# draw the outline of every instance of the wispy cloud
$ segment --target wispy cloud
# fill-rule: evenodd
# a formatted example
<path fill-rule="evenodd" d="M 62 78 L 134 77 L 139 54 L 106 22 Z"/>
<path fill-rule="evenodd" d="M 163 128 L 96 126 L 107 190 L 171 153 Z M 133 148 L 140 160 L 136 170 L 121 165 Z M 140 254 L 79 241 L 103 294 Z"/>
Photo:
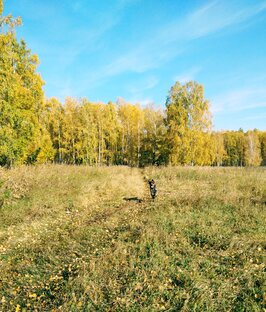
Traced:
<path fill-rule="evenodd" d="M 179 74 L 174 77 L 174 81 L 179 81 L 181 83 L 185 83 L 191 80 L 195 80 L 197 76 L 197 74 L 201 72 L 202 71 L 202 67 L 200 66 L 196 66 L 191 68 L 186 71 Z"/>
<path fill-rule="evenodd" d="M 200 38 L 209 35 L 226 28 L 235 25 L 240 24 L 246 21 L 260 13 L 266 9 L 266 2 L 251 5 L 243 7 L 239 7 L 239 4 L 235 6 L 233 1 L 228 2 L 220 1 L 213 1 L 208 4 L 195 11 L 191 15 L 187 17 L 185 24 L 186 24 L 186 29 L 188 30 L 186 34 L 192 39 Z"/>
<path fill-rule="evenodd" d="M 266 113 L 262 113 L 262 114 L 245 117 L 240 119 L 242 121 L 251 121 L 264 120 L 265 122 L 266 118 Z M 266 125 L 263 126 L 266 127 Z"/>
<path fill-rule="evenodd" d="M 157 85 L 158 85 L 159 81 L 158 77 L 154 76 L 149 76 L 134 83 L 131 83 L 126 86 L 126 93 L 130 95 L 127 97 L 127 101 L 131 103 L 138 103 L 143 107 L 148 105 L 152 103 L 154 103 L 154 99 L 153 99 L 149 96 L 147 96 L 147 91 L 154 89 Z"/>
<path fill-rule="evenodd" d="M 154 76 L 149 76 L 134 84 L 129 84 L 127 88 L 127 91 L 132 94 L 140 94 L 147 90 L 153 89 L 154 87 L 158 85 L 159 81 L 158 77 Z"/>
<path fill-rule="evenodd" d="M 124 12 L 129 6 L 136 4 L 141 5 L 141 0 L 116 0 L 114 5 L 107 4 L 108 10 L 96 10 L 96 12 L 88 12 L 90 7 L 86 0 L 77 0 L 54 6 L 43 4 L 40 10 L 40 0 L 37 5 L 32 5 L 28 16 L 35 16 L 36 21 L 40 19 L 47 21 L 47 16 L 51 16 L 49 23 L 45 24 L 51 35 L 56 27 L 61 29 L 56 36 L 46 42 L 42 36 L 35 36 L 36 43 L 35 47 L 39 47 L 40 53 L 34 47 L 34 52 L 42 55 L 41 59 L 54 60 L 54 75 L 50 73 L 50 82 L 44 75 L 44 79 L 56 89 L 61 96 L 73 93 L 78 94 L 84 94 L 108 81 L 113 77 L 128 73 L 146 73 L 147 78 L 130 86 L 127 90 L 133 102 L 149 103 L 153 102 L 146 91 L 156 87 L 160 80 L 149 71 L 164 67 L 168 62 L 185 53 L 191 47 L 190 43 L 212 35 L 223 34 L 223 31 L 238 30 L 266 10 L 266 0 L 259 3 L 255 1 L 243 6 L 240 1 L 212 1 L 190 12 L 185 16 L 169 21 L 163 20 L 158 26 L 139 34 L 138 40 L 127 40 L 125 44 L 121 42 L 118 50 L 114 47 L 105 61 L 101 61 L 101 67 L 90 62 L 86 62 L 92 54 L 106 47 L 105 35 L 122 21 Z M 265 107 L 266 91 L 261 87 L 254 84 L 246 88 L 238 89 L 218 95 L 212 100 L 213 112 L 218 113 L 224 111 L 237 111 L 255 107 Z M 181 82 L 196 79 L 198 74 L 204 69 L 200 66 L 194 66 L 185 71 L 177 72 L 175 79 Z M 78 20 L 58 14 L 58 9 L 72 5 L 73 13 L 80 15 L 87 22 L 79 25 Z M 80 72 L 78 82 L 71 77 L 68 70 L 75 61 L 84 59 L 84 67 Z M 23 0 L 25 7 L 27 1 Z M 32 14 L 36 9 L 36 15 Z M 61 81 L 64 74 L 64 81 Z M 59 79 L 55 77 L 61 75 Z"/>
<path fill-rule="evenodd" d="M 238 112 L 250 109 L 265 107 L 266 108 L 266 88 L 250 87 L 248 88 L 244 88 L 231 91 L 224 94 L 220 94 L 216 96 L 216 97 L 212 99 L 212 111 L 216 114 L 224 112 L 230 113 L 228 112 Z"/>
<path fill-rule="evenodd" d="M 176 49 L 173 51 L 170 46 L 168 48 L 160 46 L 160 40 L 153 40 L 145 43 L 139 44 L 138 48 L 133 49 L 129 52 L 117 57 L 117 58 L 103 68 L 102 73 L 105 76 L 113 76 L 129 71 L 129 72 L 142 73 L 147 71 L 161 66 L 167 61 L 178 54 L 182 52 L 181 49 Z"/>
<path fill-rule="evenodd" d="M 149 38 L 139 42 L 136 48 L 131 49 L 130 52 L 123 53 L 104 66 L 98 73 L 97 77 L 93 77 L 97 80 L 121 74 L 125 72 L 131 72 L 142 73 L 146 71 L 160 67 L 186 50 L 189 42 L 193 40 L 205 37 L 227 28 L 241 24 L 252 18 L 266 9 L 266 2 L 258 4 L 246 6 L 244 8 L 234 5 L 230 2 L 218 1 L 212 1 L 206 5 L 197 9 L 189 14 L 183 19 L 167 23 L 153 32 Z"/>
<path fill-rule="evenodd" d="M 187 15 L 183 19 L 171 22 L 160 30 L 160 35 L 157 37 L 166 44 L 178 41 L 184 44 L 186 42 L 208 36 L 230 27 L 243 23 L 252 18 L 266 9 L 266 1 L 262 3 L 241 7 L 239 3 L 234 4 L 233 0 L 229 2 L 215 0 L 217 1 L 212 1 Z"/>

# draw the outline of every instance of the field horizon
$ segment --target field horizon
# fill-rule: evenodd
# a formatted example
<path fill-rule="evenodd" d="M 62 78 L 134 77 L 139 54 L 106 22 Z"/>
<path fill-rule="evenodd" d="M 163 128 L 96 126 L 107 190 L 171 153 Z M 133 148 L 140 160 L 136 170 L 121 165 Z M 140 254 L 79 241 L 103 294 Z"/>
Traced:
<path fill-rule="evenodd" d="M 102 167 L 59 165 L 38 165 L 34 166 L 22 166 L 11 169 L 0 169 L 0 311 L 235 311 L 264 311 L 266 307 L 265 265 L 266 237 L 265 221 L 266 217 L 266 169 L 262 167 L 257 168 L 207 167 L 149 167 L 140 169 L 122 166 Z M 151 200 L 147 181 L 150 177 L 156 180 L 158 191 L 158 198 Z"/>

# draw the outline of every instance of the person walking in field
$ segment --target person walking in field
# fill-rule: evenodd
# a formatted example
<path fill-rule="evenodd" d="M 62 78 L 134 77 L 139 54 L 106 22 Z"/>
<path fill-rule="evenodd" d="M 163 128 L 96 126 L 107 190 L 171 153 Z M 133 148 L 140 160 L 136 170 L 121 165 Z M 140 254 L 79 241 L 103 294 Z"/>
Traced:
<path fill-rule="evenodd" d="M 155 199 L 157 195 L 157 189 L 156 184 L 153 178 L 152 180 L 150 180 L 148 181 L 150 189 L 150 192 L 152 199 Z"/>

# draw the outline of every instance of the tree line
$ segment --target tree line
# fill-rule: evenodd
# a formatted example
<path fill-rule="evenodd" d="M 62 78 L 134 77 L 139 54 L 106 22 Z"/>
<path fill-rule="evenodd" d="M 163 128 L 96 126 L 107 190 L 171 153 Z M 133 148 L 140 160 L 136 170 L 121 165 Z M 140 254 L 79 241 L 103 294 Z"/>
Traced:
<path fill-rule="evenodd" d="M 37 72 L 38 57 L 30 52 L 23 40 L 17 41 L 14 28 L 21 23 L 21 19 L 16 19 L 11 16 L 3 16 L 3 4 L 0 0 L 0 144 L 0 165 L 10 167 L 14 165 L 23 163 L 30 164 L 50 162 L 72 164 L 103 165 L 127 165 L 140 167 L 150 165 L 197 165 L 234 166 L 257 166 L 266 164 L 266 132 L 255 130 L 245 132 L 241 130 L 212 132 L 212 120 L 209 108 L 209 102 L 205 99 L 203 86 L 194 81 L 183 84 L 176 82 L 169 92 L 167 97 L 165 110 L 161 110 L 151 105 L 142 108 L 139 104 L 127 103 L 121 99 L 116 102 L 100 103 L 94 103 L 85 98 L 81 99 L 67 98 L 63 104 L 56 98 L 45 99 L 43 88 L 44 81 Z"/>

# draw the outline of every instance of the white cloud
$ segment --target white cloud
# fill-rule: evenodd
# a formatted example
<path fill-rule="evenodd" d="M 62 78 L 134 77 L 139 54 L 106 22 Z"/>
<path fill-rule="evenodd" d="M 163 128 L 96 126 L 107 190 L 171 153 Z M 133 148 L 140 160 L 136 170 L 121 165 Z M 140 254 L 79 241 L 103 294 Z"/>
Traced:
<path fill-rule="evenodd" d="M 184 83 L 189 82 L 187 81 L 195 80 L 198 73 L 200 73 L 202 71 L 202 67 L 198 66 L 194 66 L 196 67 L 193 67 L 184 72 L 181 73 L 174 77 L 174 81 L 178 81 L 183 84 Z"/>
<path fill-rule="evenodd" d="M 137 48 L 133 48 L 129 51 L 118 56 L 102 68 L 95 79 L 100 79 L 117 75 L 127 72 L 131 72 L 142 73 L 161 66 L 175 57 L 179 54 L 183 53 L 190 41 L 204 37 L 217 32 L 234 25 L 238 25 L 250 19 L 266 9 L 266 2 L 256 5 L 252 5 L 242 8 L 232 5 L 231 2 L 217 1 L 213 1 L 208 4 L 190 13 L 183 19 L 171 22 L 156 30 L 153 29 L 153 33 L 149 38 L 139 42 Z"/>
<path fill-rule="evenodd" d="M 158 85 L 159 81 L 158 77 L 154 76 L 150 76 L 146 78 L 141 80 L 140 82 L 136 82 L 136 83 L 132 85 L 133 84 L 128 85 L 127 89 L 129 93 L 135 94 L 139 94 L 147 90 L 153 89 L 154 87 Z"/>
<path fill-rule="evenodd" d="M 191 39 L 203 37 L 211 34 L 221 30 L 230 26 L 242 23 L 260 13 L 266 9 L 266 2 L 261 3 L 244 7 L 235 6 L 233 1 L 229 2 L 225 5 L 226 2 L 222 1 L 214 1 L 196 11 L 188 17 L 187 22 L 187 28 L 190 29 L 189 34 Z"/>
<path fill-rule="evenodd" d="M 231 26 L 238 25 L 252 18 L 266 9 L 266 2 L 258 4 L 242 7 L 235 5 L 233 1 L 228 2 L 222 1 L 212 1 L 207 4 L 195 10 L 180 20 L 176 20 L 169 23 L 159 30 L 157 39 L 158 39 L 164 44 L 169 44 L 177 41 L 183 44 L 189 41 L 208 36 Z"/>
<path fill-rule="evenodd" d="M 251 121 L 255 120 L 253 121 L 260 120 L 264 120 L 265 122 L 266 118 L 266 113 L 264 113 L 262 114 L 245 117 L 240 119 L 242 121 Z"/>
<path fill-rule="evenodd" d="M 245 6 L 241 6 L 241 1 L 237 2 L 229 1 L 212 1 L 207 4 L 191 12 L 183 18 L 168 22 L 165 24 L 160 24 L 157 29 L 153 29 L 149 36 L 141 38 L 138 43 L 132 41 L 132 47 L 128 46 L 119 54 L 115 56 L 104 64 L 94 72 L 89 68 L 84 69 L 82 73 L 77 87 L 81 93 L 98 86 L 112 77 L 128 72 L 143 73 L 156 68 L 161 67 L 172 59 L 185 52 L 188 47 L 189 42 L 214 34 L 228 28 L 242 25 L 266 9 L 266 2 Z M 71 43 L 65 51 L 65 45 L 59 46 L 53 48 L 51 42 L 46 48 L 48 55 L 57 59 L 57 66 L 65 69 L 77 58 L 86 53 L 88 54 L 101 46 L 103 36 L 110 30 L 120 22 L 123 12 L 123 8 L 134 3 L 142 4 L 137 0 L 118 0 L 115 7 L 107 13 L 99 13 L 90 28 L 80 28 L 74 25 L 71 33 L 67 39 Z M 266 97 L 265 92 L 258 100 L 251 102 L 257 93 L 256 87 L 248 89 L 238 90 L 225 94 L 220 95 L 213 100 L 213 111 L 218 112 L 226 109 L 231 110 L 243 109 L 244 107 L 257 106 L 264 106 Z M 144 98 L 142 91 L 154 88 L 158 83 L 158 79 L 154 77 L 132 87 L 128 91 L 136 95 L 135 101 L 139 98 L 142 103 L 147 102 L 152 100 Z M 182 82 L 195 79 L 202 69 L 200 66 L 195 66 L 184 72 L 179 73 L 174 79 Z M 83 1 L 77 1 L 76 10 L 82 10 Z"/>
<path fill-rule="evenodd" d="M 237 112 L 249 109 L 259 108 L 264 107 L 266 108 L 266 88 L 250 87 L 248 88 L 244 88 L 231 91 L 224 94 L 220 94 L 213 98 L 211 102 L 212 102 L 212 109 L 213 113 L 217 114 L 223 112 Z"/>

